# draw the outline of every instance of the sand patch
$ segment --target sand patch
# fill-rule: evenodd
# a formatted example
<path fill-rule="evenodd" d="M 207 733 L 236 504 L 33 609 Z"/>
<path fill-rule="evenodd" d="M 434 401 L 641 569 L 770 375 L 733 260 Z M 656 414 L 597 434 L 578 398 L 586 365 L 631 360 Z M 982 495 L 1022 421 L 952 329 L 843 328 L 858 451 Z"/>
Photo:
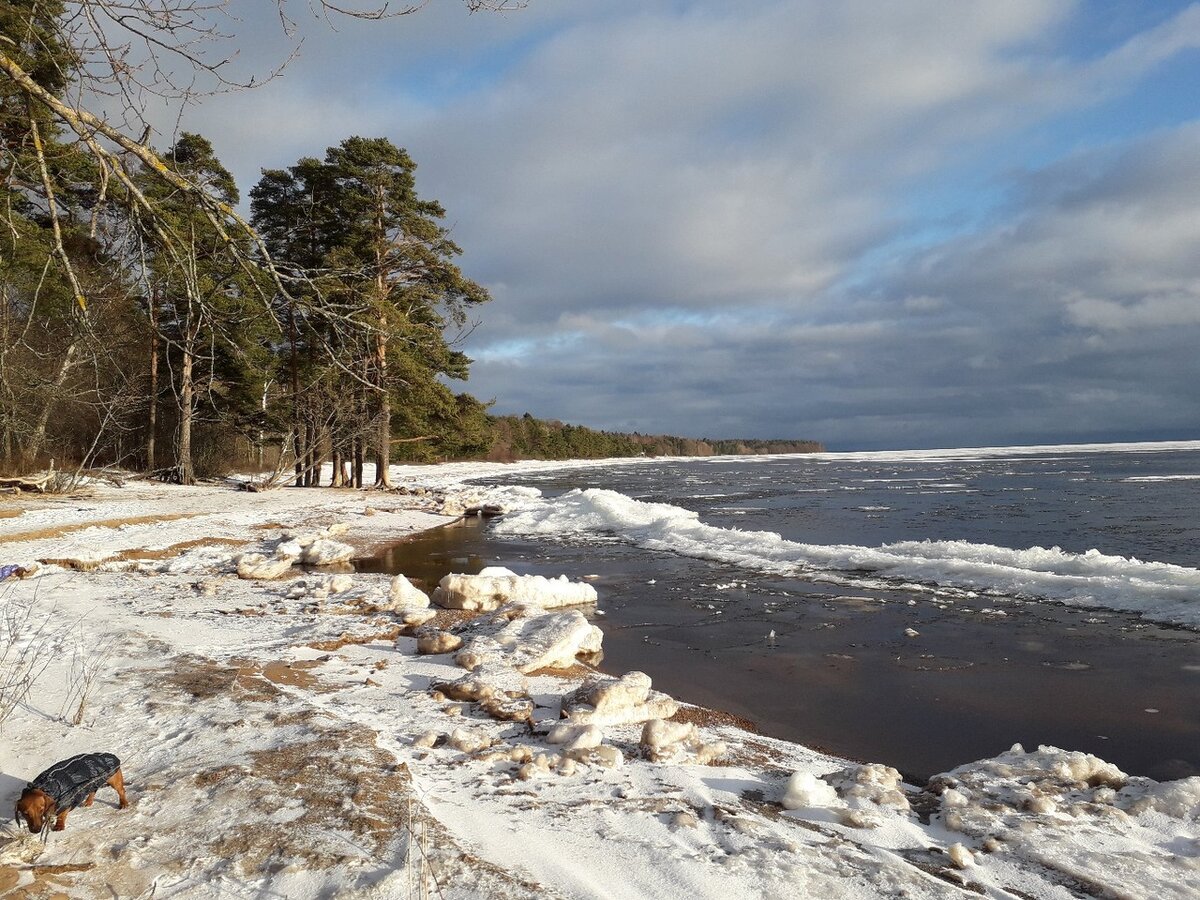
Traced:
<path fill-rule="evenodd" d="M 280 661 L 272 662 L 261 667 L 256 674 L 260 674 L 274 684 L 291 686 L 321 691 L 328 691 L 334 689 L 321 686 L 319 679 L 309 671 L 321 665 L 327 659 L 298 661 L 289 663 Z"/>
<path fill-rule="evenodd" d="M 206 709 L 222 708 L 226 698 L 277 701 L 246 707 L 246 719 L 228 732 L 227 764 L 188 772 L 181 780 L 164 777 L 143 789 L 166 809 L 174 808 L 173 790 L 195 811 L 163 823 L 157 837 L 174 857 L 159 863 L 208 879 L 271 877 L 336 870 L 338 883 L 348 895 L 375 884 L 384 873 L 412 867 L 427 879 L 427 890 L 448 877 L 469 895 L 503 898 L 555 896 L 543 887 L 479 858 L 459 846 L 452 835 L 423 809 L 406 765 L 378 744 L 379 735 L 368 726 L 341 721 L 306 706 L 302 693 L 279 691 L 278 683 L 309 690 L 310 670 L 327 659 L 265 663 L 234 659 L 226 665 L 199 657 L 186 657 L 165 673 L 167 683 L 190 696 L 189 711 L 204 718 Z M 424 854 L 409 844 L 409 822 L 423 838 Z M 219 821 L 220 827 L 196 827 L 193 816 Z M 171 832 L 189 836 L 180 856 L 173 855 L 180 842 Z M 196 790 L 205 798 L 196 806 Z"/>
<path fill-rule="evenodd" d="M 719 727 L 723 726 L 732 727 L 753 734 L 758 734 L 758 726 L 751 720 L 729 712 L 697 706 L 681 706 L 679 710 L 672 716 L 671 721 L 695 724 L 699 727 Z"/>
<path fill-rule="evenodd" d="M 89 572 L 111 563 L 124 562 L 158 561 L 173 558 L 191 549 L 206 546 L 218 546 L 237 547 L 247 545 L 248 541 L 226 538 L 207 537 L 189 540 L 158 549 L 132 548 L 119 551 L 113 555 L 95 559 L 59 558 L 53 557 L 39 558 L 38 562 L 45 565 L 53 565 L 77 571 Z"/>
<path fill-rule="evenodd" d="M 139 525 L 173 521 L 195 517 L 201 513 L 178 513 L 172 514 L 150 515 L 88 521 L 65 525 L 14 533 L 2 536 L 0 543 L 14 543 L 55 538 L 93 528 L 106 528 L 113 529 L 128 525 Z"/>
<path fill-rule="evenodd" d="M 159 549 L 152 549 L 138 548 L 119 551 L 112 559 L 119 561 L 151 561 L 171 558 L 198 547 L 234 547 L 245 546 L 249 541 L 230 538 L 204 537 L 181 542 Z"/>
<path fill-rule="evenodd" d="M 89 871 L 95 867 L 95 862 L 82 862 L 51 865 L 0 863 L 0 896 L 10 900 L 66 900 L 70 896 L 61 889 L 72 886 L 73 880 L 70 876 Z M 11 840 L 2 845 L 6 847 L 16 842 Z"/>
<path fill-rule="evenodd" d="M 335 639 L 313 642 L 307 645 L 310 648 L 328 652 L 334 651 L 348 645 L 362 645 L 377 642 L 387 642 L 394 643 L 396 639 L 404 630 L 406 626 L 395 626 L 376 633 L 358 635 L 344 634 Z"/>

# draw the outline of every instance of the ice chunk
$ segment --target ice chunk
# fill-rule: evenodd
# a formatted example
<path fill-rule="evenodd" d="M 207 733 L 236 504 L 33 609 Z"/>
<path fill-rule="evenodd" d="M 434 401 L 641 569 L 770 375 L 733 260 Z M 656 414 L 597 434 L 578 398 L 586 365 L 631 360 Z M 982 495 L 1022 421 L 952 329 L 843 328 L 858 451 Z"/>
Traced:
<path fill-rule="evenodd" d="M 310 539 L 305 545 L 295 540 L 289 540 L 280 543 L 275 550 L 275 555 L 279 557 L 289 557 L 295 559 L 299 559 L 307 543 L 311 543 Z"/>
<path fill-rule="evenodd" d="M 523 673 L 529 673 L 542 668 L 568 668 L 576 663 L 580 655 L 594 655 L 600 651 L 603 634 L 578 611 L 544 613 L 539 609 L 513 607 L 506 609 L 485 623 L 476 623 L 472 629 L 475 633 L 456 657 L 458 663 L 471 670 L 490 662 L 505 663 Z"/>
<path fill-rule="evenodd" d="M 439 629 L 421 630 L 417 635 L 417 654 L 440 654 L 457 650 L 462 644 L 462 639 L 456 635 Z"/>
<path fill-rule="evenodd" d="M 1147 779 L 1136 779 L 1116 796 L 1117 802 L 1132 814 L 1137 815 L 1151 809 L 1174 818 L 1186 820 L 1200 819 L 1200 776 L 1193 776 L 1175 781 L 1159 783 L 1151 782 Z"/>
<path fill-rule="evenodd" d="M 398 574 L 392 580 L 389 587 L 388 598 L 391 609 L 395 610 L 428 608 L 430 604 L 429 597 L 422 591 L 414 586 L 404 574 Z"/>
<path fill-rule="evenodd" d="M 355 551 L 352 546 L 325 538 L 317 538 L 304 548 L 300 558 L 302 563 L 313 566 L 328 566 L 348 562 L 353 556 Z"/>
<path fill-rule="evenodd" d="M 851 765 L 826 777 L 826 781 L 834 786 L 837 792 L 850 806 L 861 808 L 866 804 L 889 807 L 902 811 L 909 811 L 910 803 L 903 790 L 901 774 L 894 768 L 880 764 Z M 946 797 L 943 793 L 943 805 L 947 805 Z"/>
<path fill-rule="evenodd" d="M 564 749 L 568 751 L 574 750 L 591 749 L 599 747 L 603 740 L 603 732 L 598 726 L 590 725 L 577 728 L 564 745 Z"/>
<path fill-rule="evenodd" d="M 699 742 L 696 725 L 690 723 L 666 721 L 662 719 L 653 719 L 646 722 L 643 728 L 640 741 L 640 746 L 644 755 L 651 760 L 657 762 L 672 758 L 678 755 L 686 743 Z"/>
<path fill-rule="evenodd" d="M 491 747 L 492 739 L 486 735 L 463 728 L 456 728 L 450 735 L 447 743 L 453 748 L 469 754 Z"/>
<path fill-rule="evenodd" d="M 433 595 L 433 603 L 446 608 L 486 611 L 493 610 L 507 603 L 517 602 L 537 605 L 546 609 L 595 603 L 597 599 L 596 588 L 584 582 L 570 582 L 565 575 L 553 579 L 538 575 L 519 576 L 501 568 L 494 574 L 465 575 L 450 574 L 443 577 Z"/>
<path fill-rule="evenodd" d="M 791 775 L 786 785 L 781 802 L 786 810 L 817 807 L 831 807 L 839 805 L 836 791 L 831 785 L 815 777 L 811 772 L 797 771 Z"/>
<path fill-rule="evenodd" d="M 324 586 L 329 595 L 343 593 L 349 590 L 353 587 L 353 578 L 348 574 L 339 574 L 328 577 L 325 582 Z"/>
<path fill-rule="evenodd" d="M 606 726 L 644 722 L 653 719 L 669 719 L 680 709 L 677 701 L 665 694 L 651 690 L 651 678 L 643 672 L 630 672 L 618 679 L 605 676 L 592 676 L 562 700 L 562 714 L 574 723 Z"/>
<path fill-rule="evenodd" d="M 438 732 L 430 730 L 424 732 L 413 739 L 412 746 L 419 748 L 432 748 L 437 742 L 440 736 Z"/>
<path fill-rule="evenodd" d="M 295 561 L 295 557 L 274 555 L 269 557 L 261 553 L 245 553 L 237 558 L 237 575 L 242 579 L 265 580 L 277 579 L 291 569 Z"/>
<path fill-rule="evenodd" d="M 479 699 L 478 704 L 479 709 L 491 718 L 501 721 L 510 721 L 531 724 L 535 705 L 531 699 L 516 692 L 501 692 Z"/>
<path fill-rule="evenodd" d="M 955 843 L 948 848 L 947 855 L 951 861 L 957 868 L 962 869 L 976 865 L 972 852 L 961 843 Z"/>
<path fill-rule="evenodd" d="M 452 681 L 433 682 L 429 690 L 438 692 L 449 699 L 457 701 L 476 701 L 504 693 L 501 689 L 483 673 L 472 673 Z"/>

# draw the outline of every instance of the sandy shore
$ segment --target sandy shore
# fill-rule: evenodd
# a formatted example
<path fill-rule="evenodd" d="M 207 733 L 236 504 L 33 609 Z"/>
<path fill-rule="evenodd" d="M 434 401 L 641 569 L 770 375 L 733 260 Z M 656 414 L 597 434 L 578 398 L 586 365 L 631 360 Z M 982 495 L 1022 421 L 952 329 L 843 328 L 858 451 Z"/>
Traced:
<path fill-rule="evenodd" d="M 965 767 L 927 786 L 902 785 L 885 767 L 853 765 L 793 744 L 757 736 L 688 708 L 677 718 L 699 723 L 703 743 L 727 745 L 716 765 L 700 765 L 686 752 L 654 763 L 641 753 L 641 724 L 605 727 L 604 743 L 618 752 L 568 766 L 542 733 L 429 691 L 430 685 L 464 676 L 451 654 L 421 655 L 393 612 L 374 610 L 388 591 L 389 576 L 354 574 L 340 593 L 329 593 L 328 572 L 297 572 L 276 582 L 238 579 L 235 558 L 246 551 L 270 553 L 285 535 L 337 527 L 337 538 L 361 551 L 443 523 L 442 498 L 466 477 L 512 470 L 501 465 L 397 469 L 408 494 L 284 489 L 254 495 L 225 486 L 97 485 L 83 495 L 0 502 L 0 564 L 42 561 L 34 577 L 0 583 L 7 665 L 36 643 L 38 676 L 28 696 L 0 724 L 0 803 L 12 803 L 26 781 L 55 760 L 79 752 L 108 749 L 123 758 L 132 808 L 120 812 L 106 790 L 46 844 L 10 825 L 0 836 L 0 889 L 15 897 L 410 897 L 487 897 L 954 897 L 1193 896 L 1200 877 L 1200 778 L 1162 784 L 1125 776 L 1093 757 L 1056 751 L 1016 752 Z M 529 674 L 512 683 L 547 721 L 586 671 Z M 546 769 L 520 778 L 521 761 L 547 757 Z"/>

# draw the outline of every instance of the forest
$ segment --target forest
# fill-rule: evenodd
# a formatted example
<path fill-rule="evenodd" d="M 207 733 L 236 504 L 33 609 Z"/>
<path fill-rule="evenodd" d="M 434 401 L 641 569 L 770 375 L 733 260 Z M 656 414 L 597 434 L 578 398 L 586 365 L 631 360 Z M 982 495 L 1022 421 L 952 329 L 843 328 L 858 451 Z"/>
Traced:
<path fill-rule="evenodd" d="M 4 176 L 0 216 L 0 468 L 10 475 L 49 467 L 79 472 L 113 467 L 183 484 L 235 470 L 273 470 L 270 483 L 320 484 L 323 464 L 332 463 L 332 486 L 363 486 L 365 462 L 373 462 L 377 485 L 388 487 L 388 462 L 764 452 L 819 449 L 809 442 L 726 442 L 600 432 L 556 422 L 489 414 L 488 405 L 447 385 L 467 378 L 470 362 L 461 347 L 489 293 L 460 270 L 442 206 L 417 192 L 414 159 L 388 139 L 352 136 L 284 169 L 268 169 L 248 192 L 249 217 L 242 217 L 242 192 L 204 135 L 183 131 L 164 147 L 154 147 L 148 126 L 139 140 L 78 101 L 85 87 L 98 95 L 130 96 L 151 83 L 126 63 L 134 44 L 170 49 L 219 80 L 219 65 L 193 55 L 187 40 L 204 9 L 189 3 L 130 7 L 146 17 L 115 19 L 133 35 L 123 44 L 87 22 L 114 7 L 100 0 L 79 3 L 19 1 L 0 4 L 0 164 Z"/>

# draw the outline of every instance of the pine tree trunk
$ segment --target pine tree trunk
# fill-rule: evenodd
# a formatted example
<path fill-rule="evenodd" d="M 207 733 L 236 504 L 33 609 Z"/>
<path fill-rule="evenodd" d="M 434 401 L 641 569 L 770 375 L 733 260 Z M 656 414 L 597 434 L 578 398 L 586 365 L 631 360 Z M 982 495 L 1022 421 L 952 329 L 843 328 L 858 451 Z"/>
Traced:
<path fill-rule="evenodd" d="M 317 453 L 316 438 L 316 428 L 310 417 L 305 426 L 305 440 L 306 450 L 304 458 L 304 466 L 303 483 L 305 487 L 314 487 L 314 461 Z"/>
<path fill-rule="evenodd" d="M 343 455 L 340 447 L 336 447 L 332 453 L 332 475 L 331 486 L 336 488 L 345 486 L 343 478 Z"/>
<path fill-rule="evenodd" d="M 189 340 L 189 347 L 184 350 L 181 369 L 179 453 L 178 468 L 179 484 L 192 485 L 195 480 L 192 456 L 192 427 L 194 407 L 193 365 L 194 359 Z"/>

